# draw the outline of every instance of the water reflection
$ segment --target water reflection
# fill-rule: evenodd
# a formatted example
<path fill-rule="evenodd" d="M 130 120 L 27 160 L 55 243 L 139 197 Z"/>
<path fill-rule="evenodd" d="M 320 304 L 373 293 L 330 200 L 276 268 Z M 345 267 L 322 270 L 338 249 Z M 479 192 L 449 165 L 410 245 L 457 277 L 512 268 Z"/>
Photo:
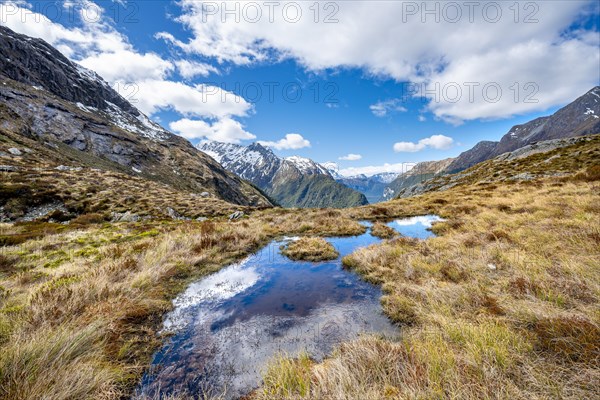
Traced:
<path fill-rule="evenodd" d="M 306 350 L 313 358 L 320 360 L 341 342 L 355 337 L 364 332 L 375 332 L 390 336 L 397 336 L 399 331 L 383 314 L 379 303 L 380 289 L 362 280 L 355 274 L 341 268 L 341 259 L 316 263 L 291 261 L 280 254 L 279 247 L 293 237 L 272 243 L 253 255 L 193 284 L 174 301 L 175 309 L 165 317 L 164 330 L 172 335 L 162 349 L 155 354 L 151 370 L 147 373 L 134 397 L 139 398 L 159 392 L 165 394 L 181 392 L 197 395 L 226 393 L 226 398 L 237 398 L 247 393 L 257 386 L 268 362 L 275 355 L 283 351 L 292 356 Z M 367 233 L 361 236 L 328 239 L 338 250 L 342 256 L 349 254 L 357 248 L 376 243 L 378 239 Z M 412 226 L 401 220 L 389 223 L 403 234 L 421 238 L 427 236 L 428 219 L 414 219 Z"/>
<path fill-rule="evenodd" d="M 426 239 L 435 235 L 429 230 L 435 222 L 445 221 L 437 215 L 427 215 L 425 216 L 418 216 L 396 220 L 389 223 L 388 225 L 396 230 L 404 236 L 422 239 Z"/>

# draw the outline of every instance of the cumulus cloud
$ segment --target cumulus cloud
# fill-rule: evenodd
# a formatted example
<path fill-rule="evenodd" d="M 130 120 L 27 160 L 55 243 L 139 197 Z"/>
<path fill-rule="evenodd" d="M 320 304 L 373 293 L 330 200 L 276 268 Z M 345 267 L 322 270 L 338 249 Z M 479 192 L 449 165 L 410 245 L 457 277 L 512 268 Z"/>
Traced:
<path fill-rule="evenodd" d="M 416 152 L 421 151 L 427 148 L 431 148 L 439 150 L 446 150 L 450 148 L 454 145 L 454 141 L 452 138 L 442 135 L 432 135 L 431 137 L 422 139 L 416 143 L 410 142 L 399 142 L 394 144 L 393 148 L 395 152 Z"/>
<path fill-rule="evenodd" d="M 339 157 L 339 160 L 352 161 L 356 161 L 362 159 L 362 155 L 358 154 L 354 154 L 350 153 L 350 154 L 343 156 Z"/>
<path fill-rule="evenodd" d="M 179 73 L 183 78 L 190 79 L 199 76 L 206 77 L 210 75 L 211 73 L 218 74 L 219 70 L 215 67 L 209 64 L 186 60 L 180 60 L 175 62 Z"/>
<path fill-rule="evenodd" d="M 406 108 L 400 105 L 401 99 L 389 99 L 391 100 L 381 101 L 374 104 L 369 107 L 371 111 L 375 116 L 380 117 L 384 117 L 391 113 L 396 112 L 406 112 L 407 110 Z"/>
<path fill-rule="evenodd" d="M 292 23 L 281 5 L 270 13 L 264 7 L 259 22 L 224 14 L 219 4 L 214 14 L 206 14 L 207 3 L 195 0 L 181 0 L 182 14 L 177 18 L 192 34 L 191 39 L 181 40 L 166 32 L 159 36 L 186 52 L 242 65 L 269 60 L 294 59 L 309 70 L 316 71 L 331 68 L 360 68 L 372 75 L 418 84 L 429 101 L 429 108 L 437 117 L 457 123 L 464 120 L 508 117 L 515 114 L 542 110 L 567 103 L 598 83 L 597 69 L 599 60 L 597 26 L 571 30 L 593 5 L 594 1 L 570 1 L 536 2 L 534 11 L 521 1 L 518 16 L 512 2 L 454 2 L 449 6 L 443 2 L 354 1 L 337 3 L 336 23 L 324 23 L 325 14 L 321 12 L 319 22 L 315 23 L 312 3 L 300 3 L 303 17 Z M 431 91 L 438 82 L 442 86 L 452 82 L 461 84 L 475 82 L 481 85 L 497 82 L 504 91 L 500 101 L 491 104 L 482 94 L 470 101 L 466 95 L 457 100 L 442 93 L 434 97 Z M 538 87 L 535 104 L 514 100 L 510 90 L 515 78 L 523 85 L 533 81 Z M 235 3 L 240 13 L 255 1 L 240 1 Z M 438 10 L 433 14 L 424 14 L 424 7 Z M 374 112 L 384 116 L 387 111 L 376 108 Z M 403 38 L 402 45 L 398 45 L 398 38 Z"/>
<path fill-rule="evenodd" d="M 345 168 L 338 171 L 339 174 L 343 176 L 354 176 L 363 174 L 367 176 L 370 176 L 381 173 L 396 173 L 400 174 L 404 173 L 408 171 L 414 167 L 415 163 L 386 163 L 382 165 L 355 167 Z"/>
<path fill-rule="evenodd" d="M 252 105 L 243 98 L 218 87 L 202 84 L 191 86 L 179 82 L 156 80 L 139 82 L 137 88 L 140 92 L 136 96 L 136 106 L 146 113 L 151 114 L 164 109 L 172 109 L 184 115 L 211 118 L 221 118 L 229 116 L 246 116 L 252 109 Z"/>
<path fill-rule="evenodd" d="M 234 143 L 238 144 L 243 140 L 251 140 L 256 138 L 256 136 L 245 130 L 241 123 L 230 118 L 224 118 L 217 121 L 212 124 L 202 120 L 193 120 L 186 118 L 169 123 L 169 128 L 173 131 L 189 140 L 202 139 L 206 138 L 210 140 L 227 143 Z"/>
<path fill-rule="evenodd" d="M 121 50 L 121 51 L 92 54 L 78 62 L 88 69 L 92 69 L 109 82 L 116 82 L 118 81 L 128 83 L 137 82 L 148 79 L 164 79 L 168 73 L 172 71 L 174 67 L 172 63 L 163 59 L 159 56 L 153 53 L 140 54 L 130 50 Z"/>
<path fill-rule="evenodd" d="M 295 150 L 303 148 L 310 147 L 311 145 L 310 141 L 303 138 L 300 134 L 294 133 L 286 134 L 284 138 L 277 141 L 259 141 L 258 143 L 264 146 L 274 148 L 278 150 L 287 150 L 291 149 Z"/>

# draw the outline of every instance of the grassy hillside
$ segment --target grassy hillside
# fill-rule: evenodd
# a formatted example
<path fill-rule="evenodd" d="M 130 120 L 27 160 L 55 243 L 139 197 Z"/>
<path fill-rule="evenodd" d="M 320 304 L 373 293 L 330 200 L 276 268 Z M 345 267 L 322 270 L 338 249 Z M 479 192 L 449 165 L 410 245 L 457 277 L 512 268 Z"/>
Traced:
<path fill-rule="evenodd" d="M 327 207 L 340 208 L 358 206 L 368 204 L 366 197 L 362 194 L 341 184 L 326 176 L 322 175 L 313 175 L 309 176 L 302 176 L 297 179 L 288 181 L 277 185 L 274 189 L 268 191 L 268 194 L 276 200 L 282 207 L 314 208 Z"/>
<path fill-rule="evenodd" d="M 382 308 L 402 329 L 402 339 L 394 342 L 373 336 L 341 344 L 336 352 L 319 365 L 306 356 L 295 360 L 279 357 L 265 374 L 265 384 L 252 395 L 257 399 L 396 399 L 413 398 L 508 399 L 593 398 L 600 390 L 600 206 L 600 143 L 593 139 L 548 154 L 490 164 L 455 179 L 455 186 L 416 197 L 342 210 L 246 209 L 248 217 L 230 222 L 216 206 L 209 222 L 175 221 L 156 213 L 155 219 L 128 223 L 106 223 L 87 213 L 67 224 L 40 222 L 0 224 L 3 242 L 0 253 L 0 399 L 119 399 L 128 397 L 163 338 L 156 336 L 163 314 L 173 307 L 170 300 L 192 281 L 250 253 L 281 235 L 325 236 L 354 235 L 365 231 L 358 220 L 387 220 L 398 217 L 436 213 L 447 220 L 434 226 L 437 237 L 419 241 L 396 237 L 345 257 L 345 265 L 383 288 Z M 144 188 L 145 181 L 123 181 L 119 190 L 119 175 L 86 174 L 51 177 L 56 172 L 46 170 L 40 182 L 51 182 L 49 196 L 68 193 L 76 200 L 88 177 L 114 196 L 106 195 L 107 205 L 117 205 L 130 192 L 133 197 L 127 207 L 144 209 L 143 192 L 150 212 L 152 202 L 169 193 L 152 194 L 157 187 Z M 188 203 L 190 216 L 212 211 L 195 209 L 203 203 Z M 27 187 L 32 181 L 22 182 L 21 194 L 28 196 Z M 6 187 L 14 173 L 4 173 Z M 498 171 L 520 179 L 504 179 Z M 183 193 L 170 191 L 173 201 Z"/>

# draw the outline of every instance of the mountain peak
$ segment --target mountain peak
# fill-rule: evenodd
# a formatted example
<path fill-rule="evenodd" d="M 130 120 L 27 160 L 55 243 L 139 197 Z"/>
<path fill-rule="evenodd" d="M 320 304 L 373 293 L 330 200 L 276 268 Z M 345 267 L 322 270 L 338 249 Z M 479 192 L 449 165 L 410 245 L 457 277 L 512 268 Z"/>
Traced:
<path fill-rule="evenodd" d="M 43 88 L 49 92 L 65 100 L 106 111 L 114 104 L 122 110 L 136 117 L 141 113 L 114 90 L 96 73 L 81 66 L 70 60 L 57 50 L 42 39 L 31 38 L 25 35 L 19 34 L 4 26 L 0 26 L 0 52 L 3 56 L 0 60 L 0 75 L 22 83 Z"/>
<path fill-rule="evenodd" d="M 471 149 L 460 154 L 458 158 L 449 166 L 446 172 L 452 173 L 461 171 L 481 162 L 534 143 L 542 141 L 580 136 L 600 133 L 600 86 L 596 86 L 569 104 L 560 109 L 550 116 L 540 117 L 526 123 L 514 126 L 503 136 L 499 142 L 492 142 L 486 141 L 480 142 Z"/>

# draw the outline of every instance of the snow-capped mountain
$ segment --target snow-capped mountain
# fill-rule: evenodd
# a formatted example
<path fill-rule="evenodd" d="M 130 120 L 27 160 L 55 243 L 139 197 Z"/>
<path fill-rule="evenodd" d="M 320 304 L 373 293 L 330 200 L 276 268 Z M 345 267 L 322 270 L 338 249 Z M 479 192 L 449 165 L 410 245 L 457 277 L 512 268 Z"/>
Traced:
<path fill-rule="evenodd" d="M 384 173 L 376 174 L 370 177 L 373 180 L 383 183 L 387 184 L 390 183 L 397 178 L 400 174 L 401 173 L 386 172 L 388 173 Z"/>
<path fill-rule="evenodd" d="M 368 198 L 369 203 L 373 203 L 381 201 L 383 197 L 385 187 L 400 175 L 397 173 L 382 173 L 369 176 L 362 174 L 350 176 L 344 176 L 339 173 L 339 166 L 334 162 L 326 162 L 321 164 L 333 176 L 335 180 L 351 188 L 364 194 Z"/>
<path fill-rule="evenodd" d="M 307 174 L 316 175 L 320 174 L 325 175 L 330 175 L 329 171 L 321 165 L 309 159 L 297 156 L 286 157 L 284 161 L 290 162 L 303 173 Z"/>
<path fill-rule="evenodd" d="M 270 149 L 258 143 L 254 143 L 248 146 L 210 141 L 204 141 L 197 145 L 198 149 L 214 158 L 226 169 L 251 182 L 260 188 L 282 205 L 289 207 L 327 207 L 331 206 L 344 207 L 366 204 L 367 200 L 362 195 L 334 180 L 328 169 L 310 159 L 297 156 L 283 158 L 278 156 Z"/>

